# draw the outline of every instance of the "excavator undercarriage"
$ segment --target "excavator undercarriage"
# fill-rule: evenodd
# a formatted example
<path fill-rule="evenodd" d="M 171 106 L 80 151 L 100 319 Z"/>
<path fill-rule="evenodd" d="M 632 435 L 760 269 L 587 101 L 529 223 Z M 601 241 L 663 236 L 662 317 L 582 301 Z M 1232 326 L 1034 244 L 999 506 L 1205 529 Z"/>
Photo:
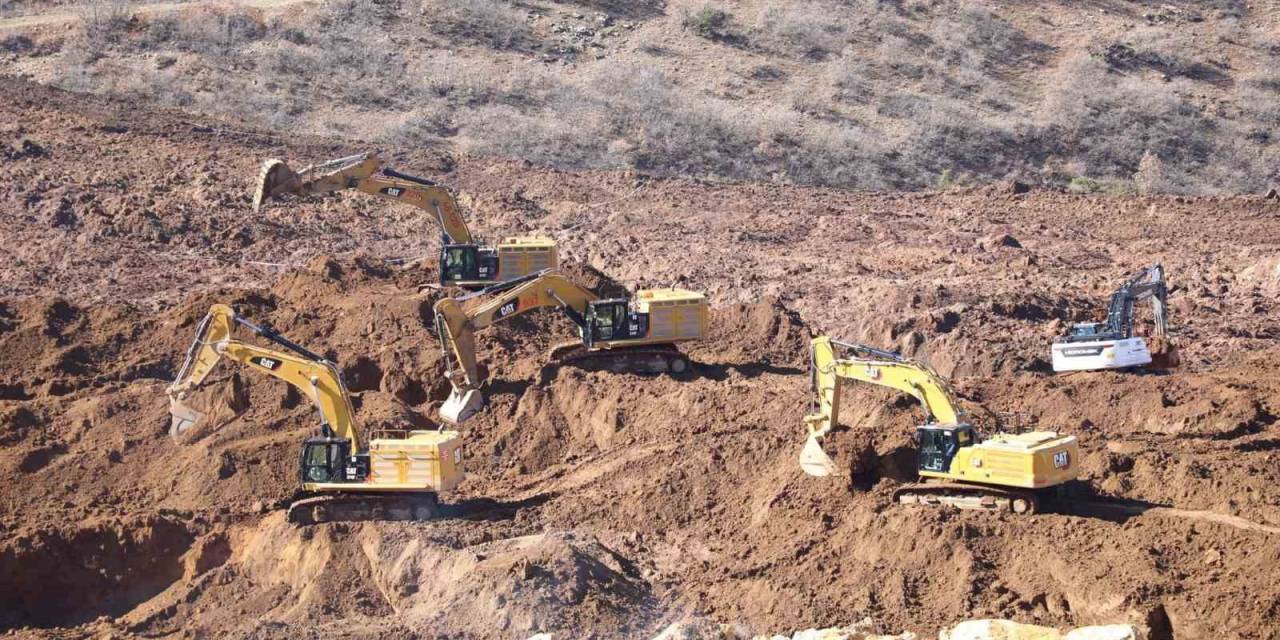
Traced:
<path fill-rule="evenodd" d="M 678 374 L 688 371 L 691 366 L 689 359 L 673 344 L 616 347 L 602 350 L 591 350 L 584 346 L 580 340 L 562 342 L 549 350 L 547 367 L 573 366 L 581 369 L 610 371 L 616 373 L 632 373 L 655 374 L 671 373 Z"/>
<path fill-rule="evenodd" d="M 904 485 L 894 490 L 893 501 L 901 505 L 946 506 L 961 509 L 1000 512 L 1008 512 L 1020 515 L 1034 514 L 1039 509 L 1040 497 L 1038 492 L 1031 490 L 1007 488 L 952 482 L 925 482 Z"/>
<path fill-rule="evenodd" d="M 436 518 L 439 513 L 438 497 L 434 494 L 394 494 L 371 492 L 353 492 L 338 494 L 304 495 L 290 502 L 287 513 L 287 521 L 297 525 L 305 525 L 335 522 L 389 521 L 424 521 Z"/>

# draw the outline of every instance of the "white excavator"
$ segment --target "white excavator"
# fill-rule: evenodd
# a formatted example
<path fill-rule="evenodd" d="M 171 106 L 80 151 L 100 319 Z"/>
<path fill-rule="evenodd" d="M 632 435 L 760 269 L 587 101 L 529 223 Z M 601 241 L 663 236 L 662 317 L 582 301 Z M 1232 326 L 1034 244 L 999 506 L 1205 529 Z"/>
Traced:
<path fill-rule="evenodd" d="M 517 278 L 558 266 L 558 250 L 554 240 L 541 236 L 514 236 L 505 238 L 495 246 L 486 245 L 472 235 L 461 214 L 455 198 L 449 190 L 426 179 L 398 172 L 385 166 L 377 153 L 370 152 L 336 159 L 295 172 L 279 159 L 267 160 L 262 167 L 254 194 L 255 212 L 268 200 L 290 195 L 320 194 L 349 189 L 411 205 L 428 212 L 439 224 L 442 234 L 442 244 L 439 257 L 439 285 L 475 289 Z"/>
<path fill-rule="evenodd" d="M 1067 334 L 1056 340 L 1051 347 L 1052 366 L 1055 372 L 1093 371 L 1149 367 L 1163 369 L 1176 367 L 1179 363 L 1178 351 L 1167 339 L 1168 326 L 1167 287 L 1162 266 L 1155 264 L 1129 279 L 1112 295 L 1105 322 L 1078 323 L 1071 326 Z M 1135 303 L 1151 299 L 1153 330 L 1149 340 L 1133 333 Z"/>
<path fill-rule="evenodd" d="M 174 382 L 167 389 L 171 407 L 171 435 L 179 441 L 207 417 L 187 404 L 191 393 L 200 387 L 223 357 L 248 365 L 249 369 L 283 380 L 312 402 L 320 414 L 319 434 L 302 441 L 299 459 L 299 472 L 302 489 L 288 508 L 287 520 L 298 525 L 335 521 L 390 520 L 423 520 L 435 517 L 438 493 L 450 491 L 463 479 L 462 442 L 458 432 L 446 430 L 383 430 L 366 439 L 357 426 L 350 397 L 335 364 L 269 329 L 255 325 L 226 305 L 214 304 L 199 325 L 197 335 Z M 231 335 L 238 326 L 277 345 L 280 350 L 239 341 Z"/>
<path fill-rule="evenodd" d="M 475 350 L 475 331 L 539 308 L 559 308 L 578 326 L 580 339 L 552 347 L 551 363 L 646 373 L 681 373 L 689 370 L 689 359 L 675 347 L 677 343 L 703 338 L 707 334 L 709 311 L 706 297 L 702 293 L 670 288 L 637 291 L 633 298 L 604 298 L 555 272 L 546 271 L 485 289 L 464 298 L 443 298 L 434 307 L 436 326 L 444 353 L 452 392 L 439 411 L 442 421 L 457 425 L 479 412 L 484 405 Z M 481 301 L 464 309 L 465 299 L 480 297 Z"/>
<path fill-rule="evenodd" d="M 947 383 L 928 366 L 887 351 L 819 336 L 811 341 L 811 381 L 816 398 L 816 410 L 803 418 L 809 435 L 800 455 L 800 466 L 807 475 L 822 477 L 842 474 L 839 468 L 823 449 L 823 442 L 839 424 L 842 382 L 850 380 L 891 388 L 915 397 L 926 412 L 926 421 L 916 429 L 918 445 L 917 471 L 921 481 L 898 487 L 893 497 L 900 504 L 939 506 L 1029 514 L 1038 510 L 1042 498 L 1078 477 L 1080 458 L 1076 437 L 1049 431 L 982 435 L 966 418 L 953 399 Z"/>

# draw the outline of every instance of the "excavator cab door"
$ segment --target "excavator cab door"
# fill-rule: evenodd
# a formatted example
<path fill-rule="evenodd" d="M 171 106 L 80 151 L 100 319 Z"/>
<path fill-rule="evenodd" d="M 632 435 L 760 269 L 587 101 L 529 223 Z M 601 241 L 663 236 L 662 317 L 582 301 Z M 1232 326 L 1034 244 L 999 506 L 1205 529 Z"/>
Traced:
<path fill-rule="evenodd" d="M 631 313 L 627 299 L 594 300 L 589 306 L 587 312 L 587 329 L 584 342 L 589 347 L 598 342 L 606 342 L 632 339 L 645 336 L 646 328 L 643 315 Z"/>
<path fill-rule="evenodd" d="M 955 449 L 953 434 L 950 430 L 932 426 L 922 426 L 918 428 L 919 443 L 918 460 L 919 470 L 943 473 L 949 470 L 951 459 L 954 455 Z"/>
<path fill-rule="evenodd" d="M 463 282 L 475 281 L 479 279 L 479 246 L 472 244 L 447 244 L 442 247 L 439 268 L 441 286 L 447 286 Z"/>
<path fill-rule="evenodd" d="M 308 439 L 303 442 L 301 454 L 301 479 L 303 483 L 329 483 L 346 481 L 346 471 L 350 450 L 350 443 L 346 439 L 317 437 Z"/>
<path fill-rule="evenodd" d="M 439 269 L 441 286 L 459 285 L 464 283 L 480 286 L 496 282 L 499 277 L 499 258 L 493 247 L 482 247 L 476 244 L 447 244 L 442 247 Z"/>
<path fill-rule="evenodd" d="M 971 425 L 963 424 L 944 427 L 929 425 L 917 427 L 919 442 L 918 464 L 920 471 L 943 473 L 950 471 L 951 462 L 961 448 L 977 444 L 977 435 Z"/>

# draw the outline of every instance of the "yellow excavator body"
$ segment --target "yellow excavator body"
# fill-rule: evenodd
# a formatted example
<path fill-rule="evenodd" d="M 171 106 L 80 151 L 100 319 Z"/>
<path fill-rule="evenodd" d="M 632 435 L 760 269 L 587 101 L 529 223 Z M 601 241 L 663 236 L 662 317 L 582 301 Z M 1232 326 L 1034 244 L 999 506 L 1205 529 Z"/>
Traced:
<path fill-rule="evenodd" d="M 674 347 L 676 343 L 704 338 L 708 333 L 709 313 L 707 298 L 701 293 L 679 289 L 640 290 L 633 298 L 606 299 L 550 270 L 495 285 L 462 298 L 442 298 L 434 307 L 436 326 L 446 361 L 452 392 L 439 409 L 440 419 L 449 424 L 459 424 L 480 411 L 484 405 L 477 364 L 475 332 L 509 318 L 540 308 L 560 308 L 579 328 L 580 340 L 553 350 L 553 359 L 568 360 L 560 350 L 564 347 L 577 352 L 582 360 L 598 356 L 612 368 L 636 371 L 681 373 L 688 370 L 689 360 Z M 481 302 L 464 309 L 464 299 L 485 295 Z"/>
<path fill-rule="evenodd" d="M 1040 489 L 1058 486 L 1075 479 L 1077 475 L 1076 461 L 1080 458 L 1076 437 L 1041 431 L 1016 434 L 996 434 L 973 446 L 959 447 L 946 472 L 920 470 L 919 475 L 923 477 L 1029 489 Z"/>
<path fill-rule="evenodd" d="M 410 431 L 399 437 L 375 438 L 369 442 L 369 474 L 366 484 L 358 489 L 362 491 L 389 492 L 416 492 L 429 491 L 441 493 L 453 490 L 464 477 L 462 462 L 462 441 L 457 431 Z M 308 492 L 351 491 L 355 487 L 349 482 L 307 482 L 303 486 Z"/>
<path fill-rule="evenodd" d="M 896 389 L 917 398 L 927 415 L 927 422 L 917 428 L 917 474 L 925 483 L 903 486 L 894 493 L 899 502 L 911 504 L 946 504 L 962 508 L 1009 510 L 1021 514 L 1035 511 L 1041 490 L 1062 486 L 1078 477 L 1080 459 L 1077 438 L 1048 431 L 1020 433 L 997 433 L 984 438 L 965 419 L 965 415 L 954 401 L 948 383 L 929 367 L 894 353 L 860 345 L 839 342 L 820 335 L 811 342 L 811 381 L 816 394 L 815 410 L 803 419 L 809 434 L 800 456 L 800 466 L 806 474 L 816 476 L 838 475 L 840 470 L 822 447 L 823 440 L 838 423 L 841 386 L 848 379 Z M 845 352 L 837 355 L 837 346 Z"/>
<path fill-rule="evenodd" d="M 299 457 L 299 474 L 305 496 L 289 505 L 289 520 L 299 524 L 335 520 L 394 519 L 427 519 L 434 514 L 437 494 L 454 489 L 463 479 L 461 434 L 450 430 L 383 430 L 367 441 L 355 422 L 350 395 L 335 364 L 271 330 L 253 324 L 226 305 L 214 304 L 202 321 L 177 377 L 167 390 L 171 405 L 171 434 L 176 438 L 197 426 L 206 416 L 186 404 L 191 392 L 199 388 L 224 357 L 292 385 L 317 408 L 320 419 L 320 435 L 303 440 Z M 246 328 L 280 348 L 270 348 L 237 340 L 231 335 L 236 327 Z"/>

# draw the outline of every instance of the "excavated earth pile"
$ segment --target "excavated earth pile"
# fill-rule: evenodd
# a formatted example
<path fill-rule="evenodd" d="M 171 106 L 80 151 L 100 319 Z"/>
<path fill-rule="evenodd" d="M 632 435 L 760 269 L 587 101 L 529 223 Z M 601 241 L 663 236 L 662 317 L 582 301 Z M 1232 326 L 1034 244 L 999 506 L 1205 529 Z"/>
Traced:
<path fill-rule="evenodd" d="M 769 185 L 714 185 L 617 173 L 562 173 L 423 150 L 387 149 L 397 164 L 457 188 L 474 226 L 489 234 L 540 230 L 558 237 L 569 273 L 590 286 L 681 286 L 709 292 L 714 339 L 689 346 L 695 369 L 677 377 L 545 367 L 546 348 L 573 335 L 570 322 L 553 312 L 537 312 L 479 334 L 488 408 L 465 426 L 468 477 L 434 522 L 289 526 L 281 507 L 296 489 L 297 444 L 317 422 L 307 401 L 281 384 L 223 364 L 194 401 L 213 423 L 182 445 L 169 439 L 166 387 L 209 304 L 220 301 L 341 363 L 363 425 L 431 425 L 448 389 L 430 319 L 437 229 L 415 213 L 347 194 L 251 210 L 251 182 L 261 159 L 277 155 L 305 163 L 361 150 L 331 139 L 289 141 L 240 127 L 2 80 L 0 145 L 8 177 L 0 187 L 4 258 L 0 283 L 0 628 L 35 637 L 157 636 L 181 632 L 220 637 L 525 637 L 545 630 L 561 637 L 644 638 L 685 619 L 726 623 L 763 633 L 874 619 L 883 631 L 929 634 L 967 618 L 999 617 L 1059 627 L 1130 622 L 1153 638 L 1272 637 L 1280 626 L 1280 436 L 1279 203 L 1261 198 L 1090 197 L 995 187 L 916 195 L 857 194 Z M 912 478 L 911 430 L 921 417 L 911 401 L 872 389 L 851 388 L 833 446 L 848 478 L 810 479 L 796 465 L 808 403 L 807 342 L 813 331 L 900 350 L 951 376 L 975 422 L 1014 421 L 1078 435 L 1086 474 L 1074 502 L 1031 518 L 892 506 L 893 487 Z M 1096 317 L 1116 282 L 1154 260 L 1170 273 L 1173 332 L 1186 366 L 1171 373 L 1050 374 L 1047 346 L 1067 323 Z"/>

